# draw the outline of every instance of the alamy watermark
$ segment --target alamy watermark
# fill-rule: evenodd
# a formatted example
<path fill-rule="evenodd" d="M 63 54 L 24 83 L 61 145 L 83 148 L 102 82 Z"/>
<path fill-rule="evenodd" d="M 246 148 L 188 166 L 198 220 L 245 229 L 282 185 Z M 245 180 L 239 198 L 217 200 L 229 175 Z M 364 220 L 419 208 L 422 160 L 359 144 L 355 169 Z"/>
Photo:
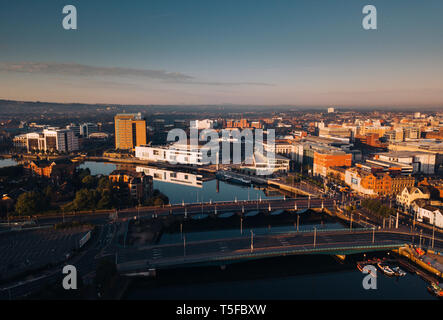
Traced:
<path fill-rule="evenodd" d="M 362 13 L 366 15 L 363 17 L 362 24 L 363 29 L 368 30 L 377 30 L 377 10 L 375 6 L 370 4 L 363 6 Z M 77 8 L 73 5 L 65 5 L 62 10 L 62 13 L 65 15 L 62 21 L 62 27 L 66 30 L 77 30 Z"/>
<path fill-rule="evenodd" d="M 67 275 L 63 278 L 62 285 L 65 290 L 68 290 L 77 289 L 77 270 L 75 266 L 71 265 L 67 265 L 63 267 L 62 273 Z"/>
<path fill-rule="evenodd" d="M 363 275 L 364 274 L 368 274 L 363 278 L 362 284 L 364 289 L 367 290 L 373 289 L 377 289 L 377 270 L 375 266 L 371 265 L 365 265 L 362 270 Z"/>

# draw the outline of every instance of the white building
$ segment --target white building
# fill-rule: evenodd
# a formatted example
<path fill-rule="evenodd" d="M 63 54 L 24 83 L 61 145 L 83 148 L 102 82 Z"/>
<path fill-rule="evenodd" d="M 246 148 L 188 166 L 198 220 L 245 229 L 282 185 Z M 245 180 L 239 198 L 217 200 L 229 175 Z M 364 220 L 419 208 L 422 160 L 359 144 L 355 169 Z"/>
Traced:
<path fill-rule="evenodd" d="M 396 163 L 400 165 L 408 165 L 412 166 L 412 173 L 435 174 L 436 158 L 436 154 L 434 153 L 421 152 L 407 151 L 401 151 L 397 152 L 380 153 L 375 156 L 380 160 L 392 163 Z"/>
<path fill-rule="evenodd" d="M 25 134 L 21 134 L 16 136 L 13 138 L 13 144 L 15 148 L 27 148 L 27 135 Z"/>
<path fill-rule="evenodd" d="M 190 121 L 190 128 L 193 129 L 201 129 L 199 130 L 208 129 L 212 129 L 214 126 L 214 121 L 209 119 L 206 119 L 202 120 L 196 120 Z"/>
<path fill-rule="evenodd" d="M 405 187 L 401 193 L 397 195 L 396 199 L 398 204 L 403 205 L 405 208 L 409 208 L 414 201 L 420 199 L 430 199 L 430 193 L 422 188 L 418 187 Z"/>
<path fill-rule="evenodd" d="M 32 150 L 49 151 L 68 152 L 75 151 L 79 149 L 78 139 L 73 130 L 53 128 L 45 129 L 44 128 L 43 132 L 38 132 L 30 133 L 26 134 L 26 145 L 28 152 Z"/>
<path fill-rule="evenodd" d="M 438 208 L 434 207 L 430 205 L 426 205 L 421 207 L 416 207 L 416 209 L 417 221 L 422 222 L 429 223 L 427 224 L 434 225 L 435 222 L 435 227 L 443 228 L 443 217 L 442 210 Z"/>
<path fill-rule="evenodd" d="M 193 165 L 203 165 L 208 164 L 209 161 L 203 161 L 203 149 L 197 145 L 197 147 L 193 146 L 185 145 L 181 146 L 176 144 L 168 146 L 156 146 L 158 147 L 144 145 L 135 147 L 135 157 L 141 160 L 156 162 L 165 162 L 182 164 Z"/>
<path fill-rule="evenodd" d="M 91 123 L 84 123 L 80 125 L 80 135 L 82 135 L 84 137 L 88 137 L 93 133 L 94 133 L 98 132 L 98 128 L 97 124 Z"/>
<path fill-rule="evenodd" d="M 331 107 L 330 106 L 327 110 L 328 113 L 334 113 L 335 111 L 335 109 Z"/>
<path fill-rule="evenodd" d="M 245 165 L 241 166 L 242 170 L 249 172 L 255 175 L 264 175 L 262 176 L 270 175 L 277 172 L 288 172 L 290 168 L 290 159 L 289 159 L 278 154 L 273 154 L 272 156 L 268 156 L 256 150 L 252 157 L 252 165 Z"/>
<path fill-rule="evenodd" d="M 46 143 L 45 150 L 55 149 L 60 152 L 67 152 L 74 151 L 79 149 L 78 140 L 73 131 L 68 129 L 57 129 L 47 129 L 43 130 L 43 134 L 45 138 Z"/>

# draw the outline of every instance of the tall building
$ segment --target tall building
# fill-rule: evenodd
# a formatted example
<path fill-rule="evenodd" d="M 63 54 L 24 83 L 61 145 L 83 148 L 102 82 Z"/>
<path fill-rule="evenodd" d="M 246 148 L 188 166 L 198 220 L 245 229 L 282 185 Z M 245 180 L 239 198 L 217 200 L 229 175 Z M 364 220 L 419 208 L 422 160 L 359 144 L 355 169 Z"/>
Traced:
<path fill-rule="evenodd" d="M 64 152 L 68 152 L 75 151 L 79 149 L 78 139 L 73 130 L 67 129 L 50 128 L 48 129 L 44 129 L 43 132 L 39 132 L 29 133 L 25 135 L 27 140 L 26 145 L 28 153 L 33 150 L 53 151 Z"/>
<path fill-rule="evenodd" d="M 89 137 L 90 134 L 98 132 L 98 125 L 93 123 L 84 123 L 80 125 L 80 135 L 84 137 Z"/>
<path fill-rule="evenodd" d="M 141 114 L 139 113 L 137 114 L 117 114 L 115 117 L 115 145 L 116 149 L 133 149 L 137 146 L 147 144 L 146 131 L 146 121 L 141 119 Z"/>

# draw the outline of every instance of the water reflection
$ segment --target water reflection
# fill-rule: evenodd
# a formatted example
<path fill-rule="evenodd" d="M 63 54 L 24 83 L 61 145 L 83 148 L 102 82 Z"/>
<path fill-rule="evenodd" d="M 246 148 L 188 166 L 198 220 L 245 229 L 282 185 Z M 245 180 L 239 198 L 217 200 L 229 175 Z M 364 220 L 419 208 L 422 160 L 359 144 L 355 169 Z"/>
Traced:
<path fill-rule="evenodd" d="M 17 165 L 18 163 L 16 160 L 12 159 L 0 159 L 0 168 L 6 167 L 13 166 Z"/>
<path fill-rule="evenodd" d="M 163 181 L 169 183 L 184 185 L 200 188 L 202 188 L 202 180 L 203 176 L 198 174 L 194 174 L 186 172 L 175 171 L 158 168 L 154 167 L 142 166 L 137 166 L 136 169 L 137 172 L 143 172 L 147 175 L 153 177 L 154 181 Z"/>
<path fill-rule="evenodd" d="M 78 168 L 89 168 L 92 175 L 96 175 L 101 174 L 108 175 L 114 170 L 128 170 L 140 172 L 142 171 L 154 177 L 154 189 L 157 189 L 168 197 L 171 204 L 175 204 L 199 202 L 245 200 L 273 199 L 282 198 L 282 196 L 274 192 L 266 194 L 265 189 L 258 189 L 252 186 L 232 184 L 214 179 L 207 181 L 203 181 L 202 175 L 175 170 L 170 170 L 147 166 L 139 166 L 124 164 L 118 164 L 101 162 L 85 161 Z"/>

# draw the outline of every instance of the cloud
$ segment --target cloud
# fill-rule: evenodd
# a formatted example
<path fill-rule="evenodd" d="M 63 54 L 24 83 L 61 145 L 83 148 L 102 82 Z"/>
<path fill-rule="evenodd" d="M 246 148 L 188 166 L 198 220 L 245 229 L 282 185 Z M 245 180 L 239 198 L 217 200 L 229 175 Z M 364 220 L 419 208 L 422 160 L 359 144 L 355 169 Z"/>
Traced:
<path fill-rule="evenodd" d="M 0 63 L 0 71 L 36 74 L 47 74 L 79 76 L 92 77 L 92 76 L 111 77 L 119 77 L 132 76 L 159 80 L 174 81 L 187 81 L 193 79 L 193 77 L 179 72 L 169 72 L 162 70 L 139 69 L 116 67 L 101 67 L 71 63 L 50 63 L 28 62 L 22 62 L 20 63 Z"/>
<path fill-rule="evenodd" d="M 180 83 L 186 84 L 199 85 L 220 86 L 274 86 L 273 84 L 260 82 L 227 82 L 207 81 L 185 81 L 187 82 L 182 82 Z"/>
<path fill-rule="evenodd" d="M 0 63 L 0 72 L 10 72 L 32 74 L 61 75 L 66 76 L 97 77 L 133 77 L 156 80 L 172 83 L 195 85 L 224 86 L 269 86 L 273 84 L 257 82 L 229 82 L 207 81 L 201 81 L 190 75 L 178 72 L 168 72 L 163 70 L 143 69 L 116 67 L 104 67 L 94 66 L 72 63 L 62 63 L 22 62 L 16 63 Z"/>

